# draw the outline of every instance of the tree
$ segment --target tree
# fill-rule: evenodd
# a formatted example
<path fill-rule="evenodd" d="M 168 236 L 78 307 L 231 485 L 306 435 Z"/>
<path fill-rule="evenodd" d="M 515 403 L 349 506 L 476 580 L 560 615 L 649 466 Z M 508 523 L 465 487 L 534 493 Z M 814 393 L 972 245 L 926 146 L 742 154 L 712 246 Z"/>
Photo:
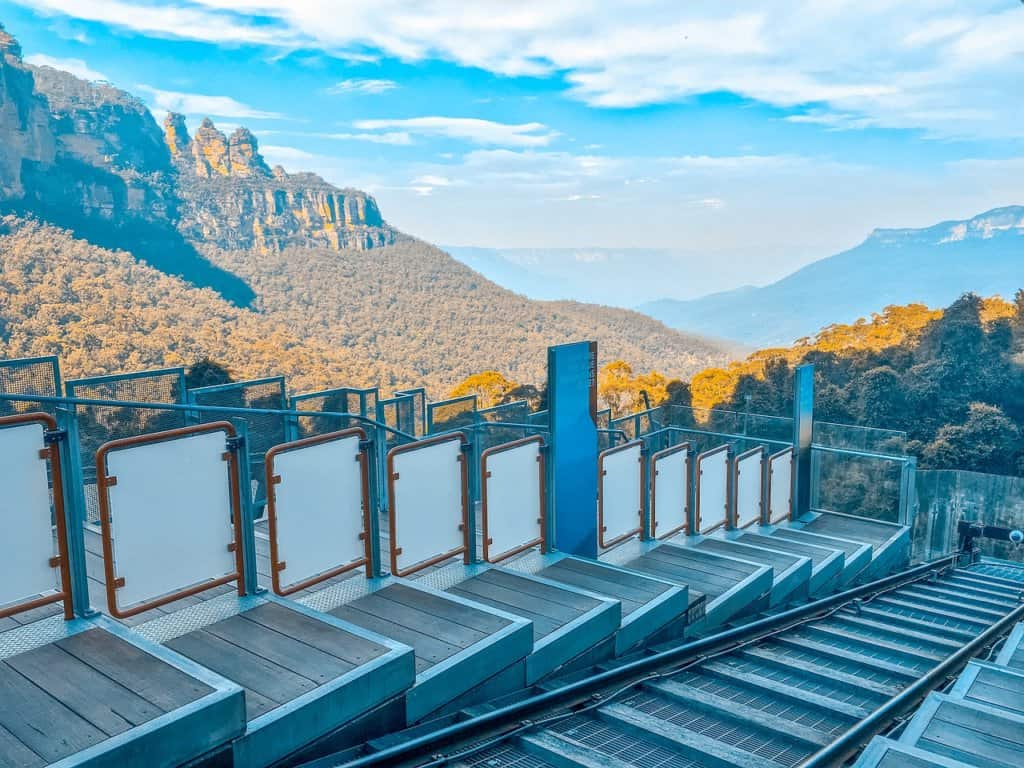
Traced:
<path fill-rule="evenodd" d="M 234 382 L 230 371 L 224 366 L 207 357 L 203 357 L 186 370 L 185 381 L 188 389 L 224 384 Z"/>
<path fill-rule="evenodd" d="M 476 395 L 478 408 L 489 408 L 504 401 L 508 394 L 518 386 L 515 382 L 509 380 L 497 371 L 487 370 L 468 377 L 448 393 L 450 398 L 455 398 L 470 395 Z"/>

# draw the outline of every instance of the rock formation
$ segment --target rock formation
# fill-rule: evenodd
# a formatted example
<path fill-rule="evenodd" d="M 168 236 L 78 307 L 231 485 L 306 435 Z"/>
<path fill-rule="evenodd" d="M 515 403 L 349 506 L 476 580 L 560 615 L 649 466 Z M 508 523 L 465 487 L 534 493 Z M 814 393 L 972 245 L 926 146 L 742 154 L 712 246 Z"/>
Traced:
<path fill-rule="evenodd" d="M 180 173 L 178 188 L 183 201 L 181 229 L 190 239 L 214 244 L 225 249 L 243 249 L 280 250 L 290 246 L 324 246 L 336 249 L 367 249 L 392 243 L 396 234 L 384 223 L 374 198 L 358 190 L 337 188 L 313 173 L 288 174 L 280 165 L 271 169 L 260 154 L 257 139 L 247 128 L 238 128 L 228 137 L 207 117 L 190 138 L 183 115 L 171 113 L 164 120 L 164 141 Z"/>

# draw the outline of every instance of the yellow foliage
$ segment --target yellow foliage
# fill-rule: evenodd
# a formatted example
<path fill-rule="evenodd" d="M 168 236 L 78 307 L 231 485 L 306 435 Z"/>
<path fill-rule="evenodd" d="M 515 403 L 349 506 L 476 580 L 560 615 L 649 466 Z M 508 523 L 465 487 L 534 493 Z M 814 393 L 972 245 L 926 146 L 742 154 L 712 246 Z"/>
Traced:
<path fill-rule="evenodd" d="M 598 378 L 598 393 L 605 405 L 611 409 L 613 417 L 643 409 L 646 404 L 641 393 L 646 392 L 651 405 L 656 406 L 667 400 L 667 387 L 669 380 L 661 373 L 652 371 L 646 374 L 634 375 L 632 367 L 622 360 L 616 360 L 607 364 L 600 370 Z"/>
<path fill-rule="evenodd" d="M 490 370 L 471 375 L 450 391 L 448 398 L 454 398 L 472 395 L 477 395 L 477 408 L 489 408 L 502 402 L 506 395 L 518 386 L 515 382 L 509 380 L 497 371 Z"/>

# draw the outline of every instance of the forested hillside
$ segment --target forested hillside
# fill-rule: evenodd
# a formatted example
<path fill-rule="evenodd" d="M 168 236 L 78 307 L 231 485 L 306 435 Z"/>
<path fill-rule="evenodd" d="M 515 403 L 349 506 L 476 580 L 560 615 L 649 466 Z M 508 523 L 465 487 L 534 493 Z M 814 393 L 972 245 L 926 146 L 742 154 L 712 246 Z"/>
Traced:
<path fill-rule="evenodd" d="M 907 431 L 909 442 L 907 451 L 920 457 L 922 468 L 955 468 L 1002 474 L 1024 474 L 1024 291 L 1019 291 L 1012 302 L 966 294 L 944 310 L 933 311 L 922 305 L 887 308 L 883 313 L 850 325 L 833 325 L 792 348 L 764 350 L 724 369 L 710 369 L 694 377 L 689 384 L 669 384 L 669 402 L 789 416 L 792 408 L 793 368 L 799 363 L 814 362 L 816 378 L 816 416 L 820 420 Z"/>
<path fill-rule="evenodd" d="M 190 364 L 207 357 L 227 367 L 238 378 L 285 374 L 295 390 L 347 385 L 391 388 L 424 385 L 438 399 L 460 380 L 477 371 L 499 366 L 518 381 L 543 380 L 547 344 L 596 337 L 605 356 L 625 357 L 652 368 L 671 361 L 673 375 L 684 376 L 700 369 L 709 360 L 726 362 L 721 350 L 670 330 L 637 313 L 570 303 L 535 303 L 497 287 L 427 244 L 407 238 L 394 246 L 367 251 L 289 250 L 279 253 L 208 251 L 212 261 L 243 276 L 257 289 L 258 301 L 252 308 L 237 308 L 210 289 L 201 289 L 137 261 L 131 254 L 99 248 L 52 226 L 11 216 L 0 219 L 0 358 L 58 353 L 67 377 Z"/>

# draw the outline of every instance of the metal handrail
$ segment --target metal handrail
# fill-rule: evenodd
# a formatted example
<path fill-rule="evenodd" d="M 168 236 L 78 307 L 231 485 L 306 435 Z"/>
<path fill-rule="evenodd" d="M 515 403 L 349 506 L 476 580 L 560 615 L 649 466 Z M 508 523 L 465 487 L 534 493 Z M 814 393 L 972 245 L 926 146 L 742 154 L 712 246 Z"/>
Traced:
<path fill-rule="evenodd" d="M 180 404 L 94 399 L 90 398 L 56 397 L 36 395 L 23 395 L 0 393 L 0 400 L 8 400 L 18 402 L 45 403 L 92 406 L 135 408 L 142 409 L 179 411 L 191 413 L 202 412 L 236 414 L 240 416 L 253 415 L 274 415 L 308 417 L 322 416 L 353 419 L 415 442 L 417 437 L 378 421 L 356 414 L 341 412 L 317 411 L 304 411 L 284 409 L 249 408 L 230 406 L 205 406 L 194 404 Z"/>

